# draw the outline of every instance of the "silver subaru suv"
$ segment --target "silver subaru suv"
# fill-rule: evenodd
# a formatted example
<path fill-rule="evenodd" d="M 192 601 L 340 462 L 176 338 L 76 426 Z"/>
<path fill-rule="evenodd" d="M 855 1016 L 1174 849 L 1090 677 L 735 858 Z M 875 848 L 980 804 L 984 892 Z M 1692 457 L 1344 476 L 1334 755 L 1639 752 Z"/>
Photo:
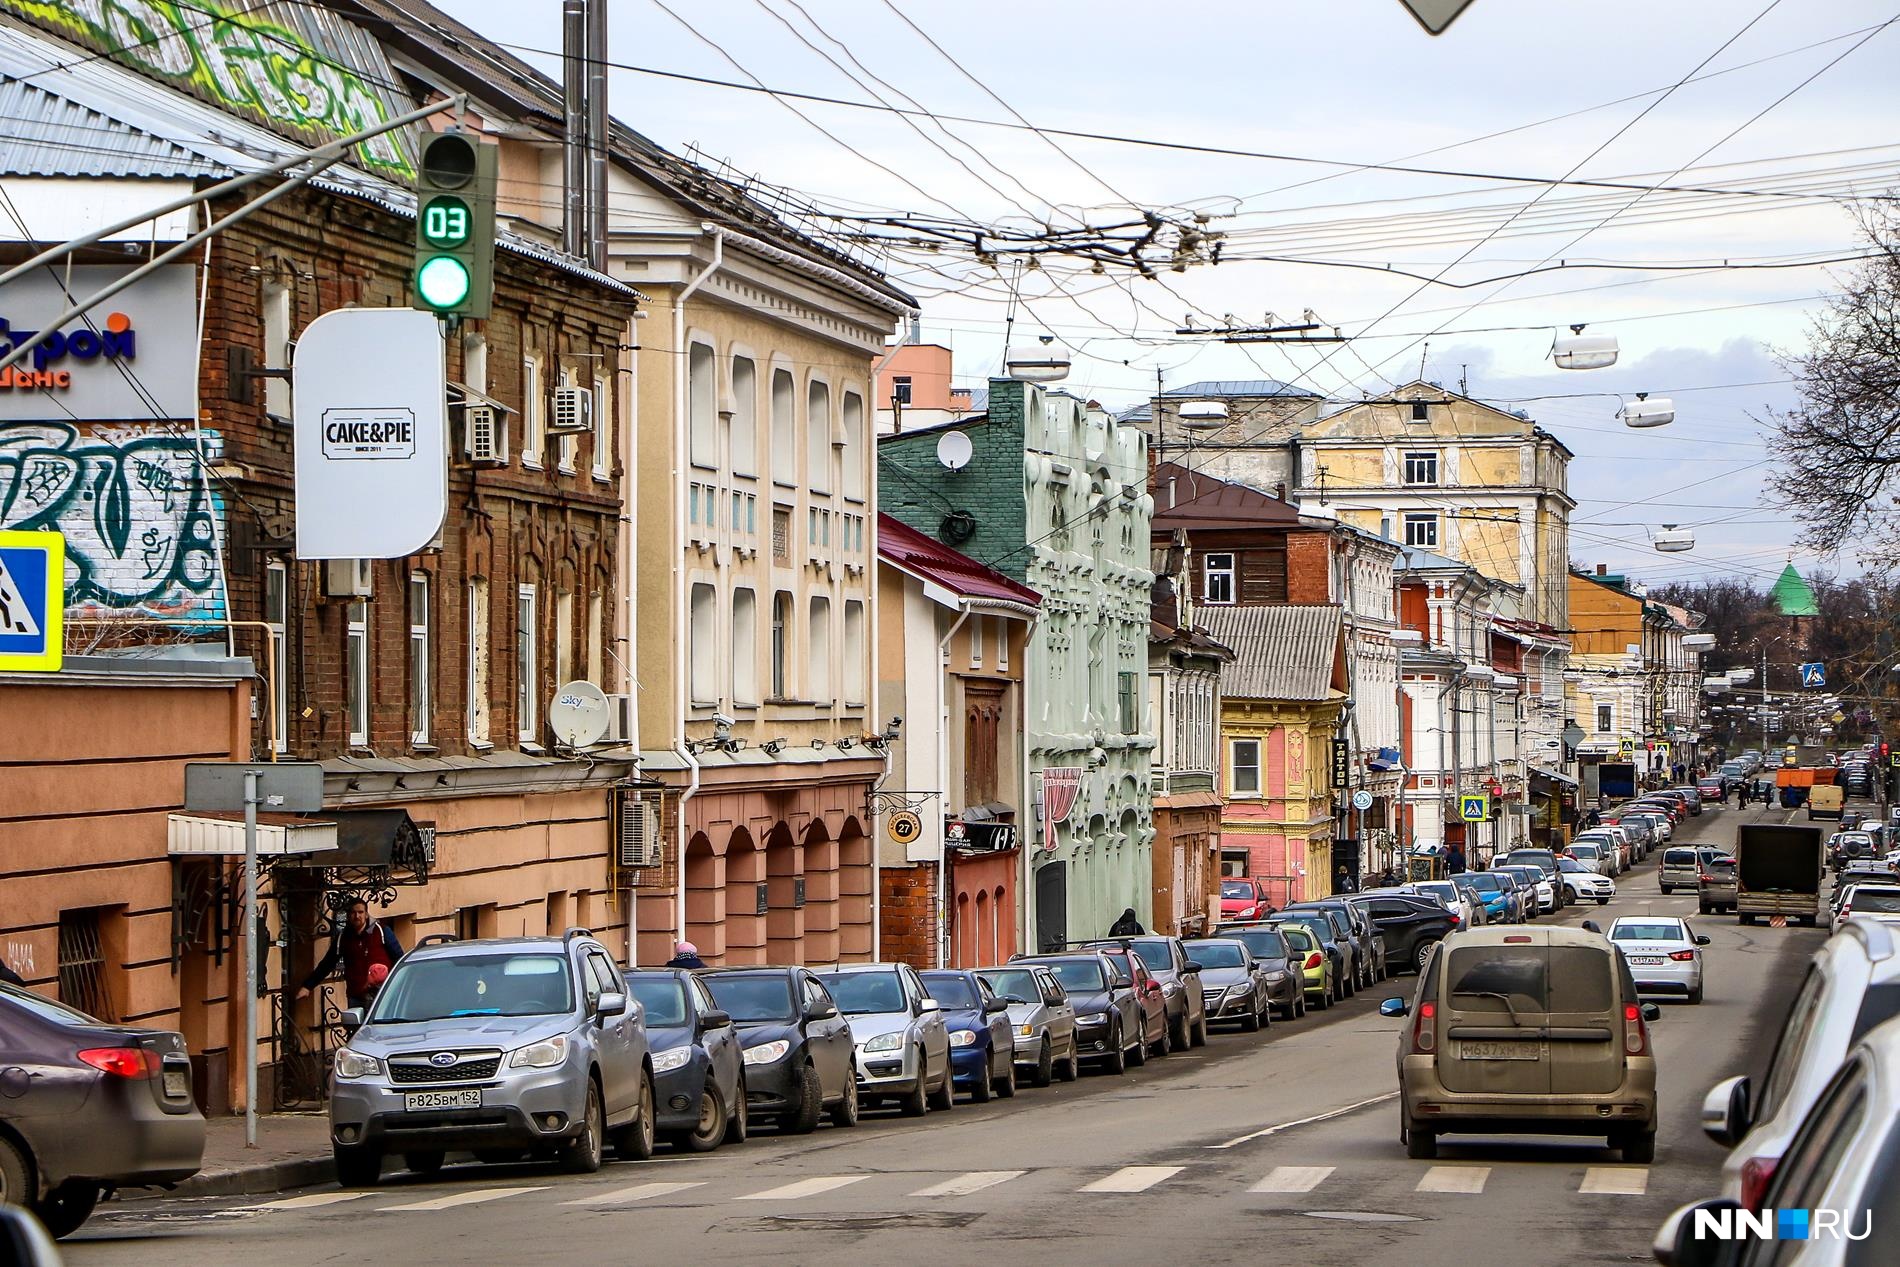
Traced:
<path fill-rule="evenodd" d="M 376 1184 L 386 1155 L 398 1154 L 409 1170 L 428 1174 L 441 1168 L 446 1151 L 473 1151 L 481 1160 L 512 1161 L 526 1155 L 553 1156 L 571 1173 L 591 1173 L 600 1167 L 606 1140 L 621 1158 L 644 1159 L 652 1154 L 655 1130 L 652 1069 L 643 1017 L 610 953 L 588 931 L 575 928 L 562 937 L 518 938 L 458 942 L 445 936 L 426 938 L 395 966 L 366 1015 L 352 1009 L 343 1019 L 354 1031 L 335 1057 L 330 1124 L 338 1181 L 346 1187 Z"/>

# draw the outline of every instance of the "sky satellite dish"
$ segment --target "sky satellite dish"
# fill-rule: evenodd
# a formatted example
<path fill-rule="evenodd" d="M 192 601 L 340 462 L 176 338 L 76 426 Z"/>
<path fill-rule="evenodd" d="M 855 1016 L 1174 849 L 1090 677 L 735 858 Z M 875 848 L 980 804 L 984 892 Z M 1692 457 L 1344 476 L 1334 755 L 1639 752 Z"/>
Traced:
<path fill-rule="evenodd" d="M 554 734 L 560 742 L 571 748 L 586 748 L 600 742 L 608 729 L 610 712 L 607 696 L 594 684 L 585 680 L 576 680 L 558 688 L 548 710 L 548 721 Z"/>
<path fill-rule="evenodd" d="M 959 431 L 948 431 L 941 436 L 936 447 L 936 455 L 940 465 L 951 471 L 960 470 L 969 463 L 973 455 L 973 445 L 968 435 Z"/>

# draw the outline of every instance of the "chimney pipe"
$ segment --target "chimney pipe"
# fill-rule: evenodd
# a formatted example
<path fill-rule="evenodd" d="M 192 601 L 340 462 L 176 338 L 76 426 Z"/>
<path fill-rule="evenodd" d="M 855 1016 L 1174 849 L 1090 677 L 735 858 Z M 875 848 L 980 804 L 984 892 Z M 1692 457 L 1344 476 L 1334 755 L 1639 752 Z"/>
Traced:
<path fill-rule="evenodd" d="M 585 149 L 586 116 L 584 105 L 586 79 L 585 54 L 587 10 L 585 0 L 562 0 L 564 129 L 563 133 L 562 244 L 565 254 L 578 257 L 584 254 L 586 230 L 586 182 Z"/>
<path fill-rule="evenodd" d="M 1596 564 L 1596 576 L 1607 576 L 1607 565 L 1602 563 Z"/>
<path fill-rule="evenodd" d="M 609 112 L 607 70 L 608 44 L 608 0 L 585 0 L 586 114 L 586 183 L 587 201 L 585 208 L 588 242 L 587 258 L 594 269 L 605 272 L 607 263 L 607 149 L 609 141 Z"/>

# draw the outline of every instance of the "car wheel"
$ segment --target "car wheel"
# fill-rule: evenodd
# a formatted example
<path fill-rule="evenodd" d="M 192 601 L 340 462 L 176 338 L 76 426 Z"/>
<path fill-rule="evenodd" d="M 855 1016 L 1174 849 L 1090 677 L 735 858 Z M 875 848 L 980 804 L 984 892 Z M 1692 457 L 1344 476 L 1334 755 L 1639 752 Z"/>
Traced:
<path fill-rule="evenodd" d="M 1063 1081 L 1072 1083 L 1078 1080 L 1080 1073 L 1081 1060 L 1078 1046 L 1072 1042 L 1071 1053 L 1066 1062 L 1058 1068 L 1057 1074 Z"/>
<path fill-rule="evenodd" d="M 56 1188 L 33 1205 L 34 1211 L 50 1236 L 56 1239 L 62 1239 L 76 1231 L 92 1213 L 101 1195 L 101 1190 L 97 1184 L 78 1182 L 68 1182 Z"/>
<path fill-rule="evenodd" d="M 1243 1032 L 1252 1033 L 1258 1032 L 1261 1027 L 1260 1014 L 1256 1011 L 1250 1010 L 1240 1017 L 1240 1027 Z"/>
<path fill-rule="evenodd" d="M 1599 896 L 1595 899 L 1600 907 L 1609 904 L 1610 898 L 1606 896 Z"/>
<path fill-rule="evenodd" d="M 748 1094 L 742 1075 L 735 1088 L 735 1103 L 733 1111 L 729 1115 L 726 1142 L 732 1144 L 744 1143 L 749 1136 L 749 1119 Z M 855 1082 L 853 1082 L 853 1093 L 855 1096 Z"/>
<path fill-rule="evenodd" d="M 1709 903 L 1705 902 L 1698 902 L 1698 913 L 1702 915 L 1707 915 L 1711 913 L 1712 909 Z"/>
<path fill-rule="evenodd" d="M 973 1083 L 971 1089 L 971 1098 L 973 1103 L 988 1103 L 993 1097 L 994 1092 L 993 1083 L 993 1074 L 978 1077 Z"/>
<path fill-rule="evenodd" d="M 1138 1034 L 1137 1040 L 1129 1050 L 1127 1061 L 1128 1067 L 1141 1067 L 1145 1065 L 1148 1059 L 1149 1050 L 1145 1030 L 1145 1019 L 1140 1022 L 1142 1029 Z"/>
<path fill-rule="evenodd" d="M 1118 1026 L 1111 1033 L 1108 1043 L 1108 1053 L 1103 1063 L 1103 1067 L 1107 1072 L 1119 1075 L 1123 1073 L 1129 1063 L 1126 1050 L 1123 1044 L 1123 1035 Z"/>
<path fill-rule="evenodd" d="M 597 1172 L 602 1163 L 604 1144 L 604 1119 L 599 1087 L 589 1078 L 580 1132 L 561 1147 L 559 1157 L 561 1167 L 566 1173 L 587 1174 Z"/>
<path fill-rule="evenodd" d="M 1045 1036 L 1040 1048 L 1034 1074 L 1032 1076 L 1032 1085 L 1038 1088 L 1046 1088 L 1050 1086 L 1055 1076 L 1055 1065 L 1052 1045 Z"/>
<path fill-rule="evenodd" d="M 1687 1000 L 1690 1004 L 1699 1004 L 1703 1001 L 1704 995 L 1703 987 L 1701 983 L 1697 983 L 1689 992 Z"/>
<path fill-rule="evenodd" d="M 955 1108 L 955 1093 L 953 1076 L 946 1056 L 946 1065 L 939 1086 L 930 1095 L 929 1108 L 940 1111 L 947 1111 Z"/>
<path fill-rule="evenodd" d="M 1169 1049 L 1175 1051 L 1185 1050 L 1192 1045 L 1192 1028 L 1184 1006 L 1183 1011 L 1178 1023 L 1170 1026 Z"/>
<path fill-rule="evenodd" d="M 657 1121 L 652 1082 L 650 1076 L 643 1067 L 641 1074 L 641 1085 L 637 1100 L 636 1118 L 612 1131 L 611 1139 L 616 1157 L 623 1160 L 645 1160 L 650 1158 L 655 1150 Z"/>
<path fill-rule="evenodd" d="M 822 1090 L 819 1077 L 814 1067 L 808 1061 L 801 1069 L 798 1104 L 793 1110 L 781 1116 L 780 1125 L 783 1132 L 795 1134 L 806 1134 L 816 1130 L 822 1114 Z"/>
<path fill-rule="evenodd" d="M 428 1150 L 403 1154 L 404 1167 L 412 1173 L 419 1175 L 434 1175 L 442 1169 L 446 1155 L 443 1150 Z"/>
<path fill-rule="evenodd" d="M 1017 1079 L 1013 1058 L 1006 1064 L 1004 1074 L 995 1081 L 995 1092 L 999 1098 L 1007 1099 L 1014 1098 L 1017 1090 Z"/>
<path fill-rule="evenodd" d="M 699 1115 L 694 1129 L 675 1135 L 672 1142 L 678 1150 L 690 1152 L 708 1152 L 718 1147 L 726 1137 L 728 1112 L 715 1086 L 709 1078 L 700 1096 Z"/>
<path fill-rule="evenodd" d="M 379 1181 L 383 1158 L 379 1150 L 367 1147 L 342 1148 L 333 1146 L 333 1157 L 338 1185 L 346 1188 L 375 1187 Z"/>
<path fill-rule="evenodd" d="M 1416 1128 L 1406 1128 L 1406 1144 L 1408 1158 L 1415 1160 L 1434 1160 L 1438 1155 L 1437 1138 L 1434 1133 Z"/>
<path fill-rule="evenodd" d="M 1655 1155 L 1656 1132 L 1652 1130 L 1623 1136 L 1611 1142 L 1614 1146 L 1619 1148 L 1624 1162 L 1628 1164 L 1646 1164 L 1653 1163 Z"/>
<path fill-rule="evenodd" d="M 1422 939 L 1415 946 L 1413 958 L 1415 972 L 1421 973 L 1436 941 L 1431 939 Z"/>
<path fill-rule="evenodd" d="M 25 1205 L 30 1198 L 33 1187 L 31 1168 L 24 1153 L 4 1136 L 0 1136 L 0 1204 Z"/>
<path fill-rule="evenodd" d="M 1737 919 L 1741 925 L 1753 925 L 1755 922 L 1755 917 L 1751 914 L 1740 914 Z"/>
<path fill-rule="evenodd" d="M 837 1127 L 854 1127 L 858 1123 L 861 1113 L 861 1102 L 855 1078 L 848 1085 L 838 1104 L 829 1111 L 830 1122 Z"/>
<path fill-rule="evenodd" d="M 1317 1010 L 1323 1011 L 1328 1009 L 1331 1003 L 1330 988 L 1323 987 L 1316 1001 L 1312 1002 L 1310 1006 Z"/>

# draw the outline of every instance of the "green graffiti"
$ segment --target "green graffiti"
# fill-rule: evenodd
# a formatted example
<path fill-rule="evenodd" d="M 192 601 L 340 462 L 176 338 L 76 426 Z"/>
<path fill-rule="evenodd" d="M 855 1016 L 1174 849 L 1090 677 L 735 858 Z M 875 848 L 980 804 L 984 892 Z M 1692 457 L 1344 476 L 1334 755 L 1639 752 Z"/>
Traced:
<path fill-rule="evenodd" d="M 391 116 L 375 85 L 342 63 L 338 52 L 315 49 L 302 34 L 232 10 L 214 0 L 0 0 L 0 6 L 45 24 L 131 67 L 235 110 L 251 112 L 268 121 L 335 136 L 348 135 L 385 121 Z M 370 169 L 412 181 L 414 168 L 394 134 L 382 134 L 357 146 L 359 160 Z"/>

